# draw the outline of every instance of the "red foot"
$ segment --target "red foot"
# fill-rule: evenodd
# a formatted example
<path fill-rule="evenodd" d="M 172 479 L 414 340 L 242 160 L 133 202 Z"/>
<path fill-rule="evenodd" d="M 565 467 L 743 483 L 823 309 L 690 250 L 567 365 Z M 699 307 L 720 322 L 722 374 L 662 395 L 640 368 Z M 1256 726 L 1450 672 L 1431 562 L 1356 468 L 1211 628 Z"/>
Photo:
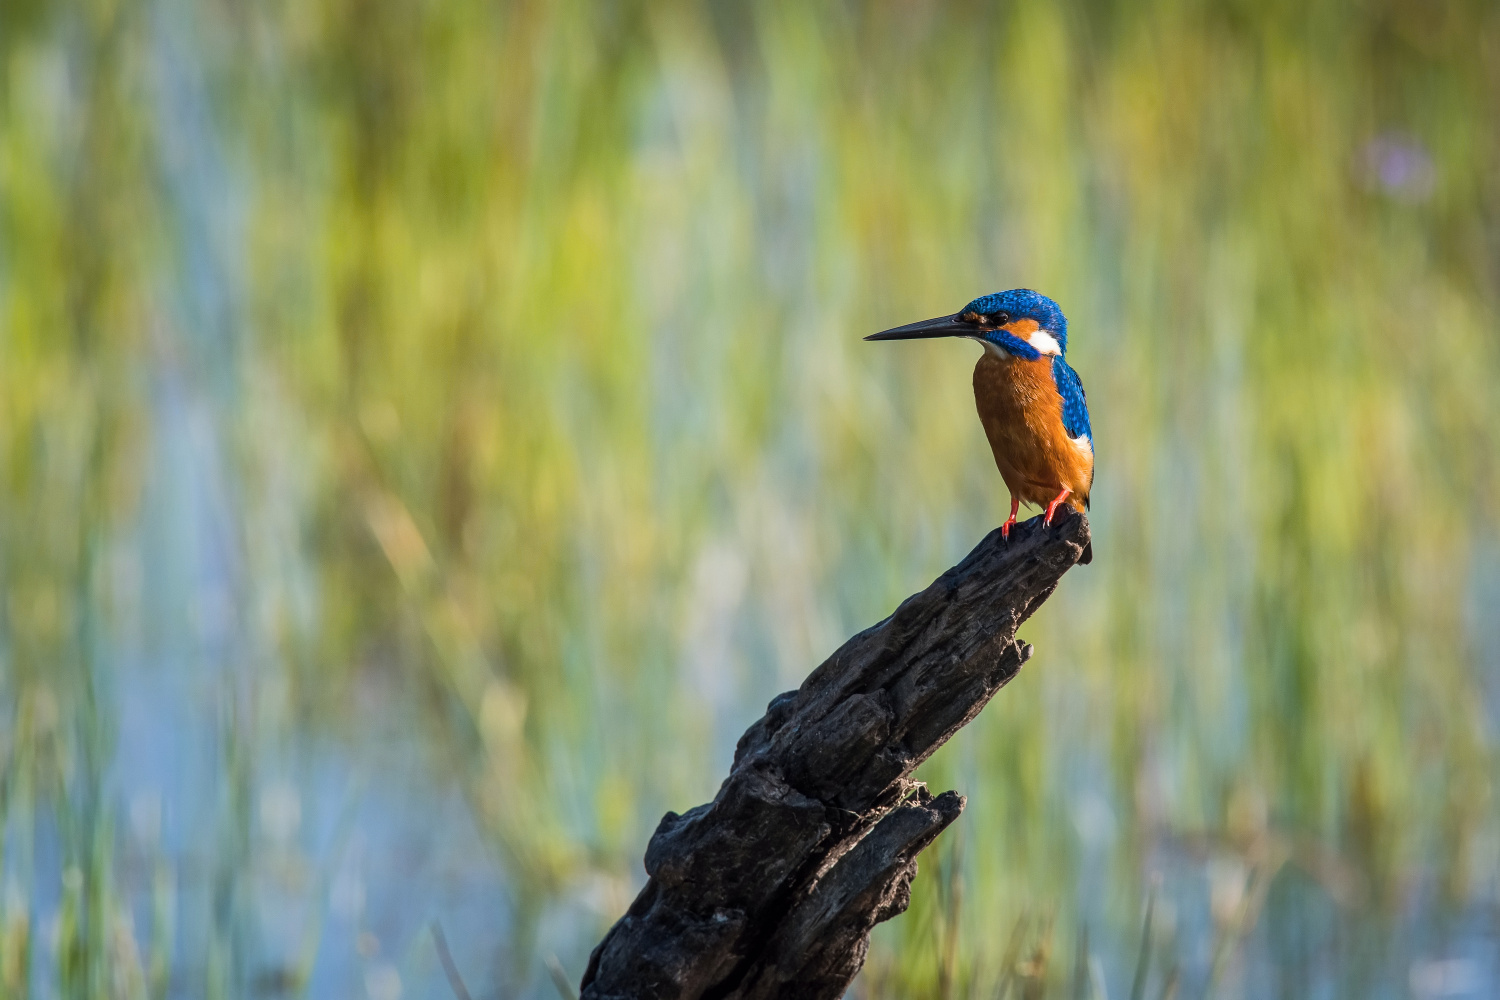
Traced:
<path fill-rule="evenodd" d="M 1002 536 L 1004 540 L 1008 541 L 1009 532 L 1016 522 L 1016 518 L 1019 507 L 1019 501 L 1016 497 L 1012 496 L 1011 501 L 1010 515 L 1008 520 L 1001 526 Z"/>
<path fill-rule="evenodd" d="M 1047 507 L 1044 522 L 1044 526 L 1050 526 L 1055 512 L 1060 505 L 1070 496 L 1072 491 L 1068 489 L 1063 489 L 1056 498 L 1051 501 Z"/>

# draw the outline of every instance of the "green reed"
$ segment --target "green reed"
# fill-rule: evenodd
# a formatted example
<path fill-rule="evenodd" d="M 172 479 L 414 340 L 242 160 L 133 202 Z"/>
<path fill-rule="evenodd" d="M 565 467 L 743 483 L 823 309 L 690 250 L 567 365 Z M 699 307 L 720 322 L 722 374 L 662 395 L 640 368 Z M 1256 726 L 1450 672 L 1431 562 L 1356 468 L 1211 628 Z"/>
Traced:
<path fill-rule="evenodd" d="M 954 345 L 865 346 L 863 333 L 951 309 L 976 293 L 1029 284 L 1063 303 L 1098 434 L 1095 553 L 1023 632 L 1039 656 L 923 776 L 969 795 L 958 854 L 934 848 L 908 914 L 876 934 L 868 995 L 1088 995 L 1101 975 L 1119 995 L 1137 969 L 1141 911 L 1164 851 L 1194 858 L 1213 931 L 1207 990 L 1231 983 L 1267 913 L 1290 920 L 1311 892 L 1337 915 L 1325 956 L 1350 988 L 1384 975 L 1375 941 L 1421 882 L 1462 911 L 1496 876 L 1492 731 L 1471 592 L 1495 554 L 1498 429 L 1491 64 L 1500 29 L 1485 5 L 1228 3 L 800 4 L 119 2 L 8 5 L 0 17 L 0 582 L 4 868 L 0 969 L 7 995 L 44 980 L 65 996 L 165 996 L 170 979 L 225 997 L 245 994 L 254 963 L 251 804 L 266 748 L 294 733 L 355 734 L 352 694 L 372 672 L 397 676 L 398 712 L 442 781 L 459 785 L 513 879 L 504 988 L 544 991 L 548 947 L 576 979 L 587 949 L 544 941 L 547 915 L 594 886 L 593 939 L 632 897 L 644 843 L 660 814 L 711 798 L 739 730 L 839 644 L 960 556 L 1003 516 L 1005 498 L 971 409 L 967 352 Z M 132 576 L 129 547 L 172 543 L 158 483 L 173 474 L 152 440 L 171 378 L 199 397 L 228 470 L 244 584 L 233 596 L 255 648 L 237 654 L 254 711 L 225 691 L 224 790 L 202 835 L 216 883 L 211 955 L 173 954 L 175 872 L 148 858 L 155 930 L 136 924 L 122 899 L 120 804 L 111 797 L 119 634 L 171 648 L 164 622 L 194 598 L 182 580 Z M 1176 989 L 1174 924 L 1163 892 L 1146 996 Z M 59 886 L 30 848 L 43 816 L 65 844 Z"/>

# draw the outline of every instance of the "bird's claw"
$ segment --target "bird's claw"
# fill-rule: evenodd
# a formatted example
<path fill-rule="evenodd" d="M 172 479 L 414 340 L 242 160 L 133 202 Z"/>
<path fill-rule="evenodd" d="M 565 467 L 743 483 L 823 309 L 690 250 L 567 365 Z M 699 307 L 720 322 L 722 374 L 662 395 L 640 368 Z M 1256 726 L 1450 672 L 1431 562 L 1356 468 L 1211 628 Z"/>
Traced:
<path fill-rule="evenodd" d="M 1072 491 L 1064 488 L 1057 497 L 1052 500 L 1047 507 L 1044 519 L 1044 526 L 1050 527 L 1056 511 L 1061 504 L 1065 501 Z"/>
<path fill-rule="evenodd" d="M 1019 499 L 1012 495 L 1011 500 L 1010 512 L 1008 520 L 1001 527 L 1002 539 L 1008 542 L 1010 530 L 1016 523 L 1017 514 L 1019 509 Z"/>

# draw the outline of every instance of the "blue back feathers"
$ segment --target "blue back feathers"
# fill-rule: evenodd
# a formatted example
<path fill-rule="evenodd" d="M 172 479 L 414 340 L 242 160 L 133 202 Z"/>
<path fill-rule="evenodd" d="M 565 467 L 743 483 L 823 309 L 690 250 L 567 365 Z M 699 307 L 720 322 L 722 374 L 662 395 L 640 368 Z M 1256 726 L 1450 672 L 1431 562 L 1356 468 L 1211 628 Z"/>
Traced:
<path fill-rule="evenodd" d="M 968 304 L 961 312 L 972 311 L 988 317 L 1003 311 L 1008 314 L 1012 320 L 1029 318 L 1036 321 L 1039 327 L 1052 335 L 1065 353 L 1067 345 L 1067 321 L 1062 311 L 1055 301 L 1044 295 L 1029 289 L 1012 289 L 979 297 Z"/>
<path fill-rule="evenodd" d="M 1073 438 L 1085 437 L 1093 444 L 1085 393 L 1081 381 L 1075 371 L 1069 366 L 1061 355 L 1053 356 L 1052 367 L 1053 378 L 1062 399 L 1062 420 L 1066 433 Z"/>

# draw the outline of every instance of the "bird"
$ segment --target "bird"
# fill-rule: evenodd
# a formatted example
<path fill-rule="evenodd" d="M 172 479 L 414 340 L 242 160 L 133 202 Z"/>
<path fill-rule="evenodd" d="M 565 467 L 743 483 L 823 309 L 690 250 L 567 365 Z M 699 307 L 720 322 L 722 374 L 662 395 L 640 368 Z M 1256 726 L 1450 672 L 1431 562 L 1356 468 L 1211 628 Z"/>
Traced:
<path fill-rule="evenodd" d="M 872 341 L 959 337 L 978 341 L 984 350 L 973 372 L 975 404 L 997 467 L 1010 493 L 1010 516 L 1000 529 L 1007 542 L 1022 502 L 1045 508 L 1044 525 L 1050 526 L 1057 510 L 1064 502 L 1081 512 L 1088 508 L 1094 468 L 1094 446 L 1085 392 L 1080 378 L 1066 360 L 1067 320 L 1055 300 L 1030 289 L 1018 288 L 977 297 L 956 313 L 897 327 L 863 338 Z"/>

